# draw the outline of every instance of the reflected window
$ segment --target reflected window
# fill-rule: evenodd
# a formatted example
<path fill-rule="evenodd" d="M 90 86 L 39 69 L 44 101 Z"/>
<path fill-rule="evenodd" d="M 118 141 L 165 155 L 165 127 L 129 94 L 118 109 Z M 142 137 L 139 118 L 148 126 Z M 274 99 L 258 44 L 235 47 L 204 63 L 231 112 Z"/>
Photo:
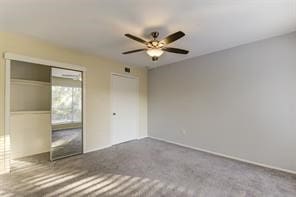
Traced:
<path fill-rule="evenodd" d="M 52 86 L 52 123 L 55 124 L 73 123 L 77 123 L 81 122 L 81 112 L 82 108 L 81 103 L 81 97 L 82 93 L 81 91 L 81 87 L 74 87 L 56 86 Z"/>

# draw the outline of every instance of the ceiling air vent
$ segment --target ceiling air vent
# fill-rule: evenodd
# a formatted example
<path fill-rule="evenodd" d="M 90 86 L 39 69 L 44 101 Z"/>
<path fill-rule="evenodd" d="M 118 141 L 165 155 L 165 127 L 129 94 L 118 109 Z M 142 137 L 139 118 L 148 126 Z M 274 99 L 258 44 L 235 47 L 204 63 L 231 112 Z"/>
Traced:
<path fill-rule="evenodd" d="M 131 68 L 125 67 L 124 70 L 126 73 L 130 73 L 131 70 L 129 69 Z"/>

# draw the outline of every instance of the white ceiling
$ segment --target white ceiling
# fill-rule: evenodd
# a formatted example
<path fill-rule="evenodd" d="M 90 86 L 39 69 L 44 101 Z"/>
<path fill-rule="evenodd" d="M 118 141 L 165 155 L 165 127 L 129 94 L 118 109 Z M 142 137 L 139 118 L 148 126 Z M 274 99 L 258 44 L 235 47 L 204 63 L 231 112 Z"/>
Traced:
<path fill-rule="evenodd" d="M 152 1 L 136 0 L 0 0 L 0 31 L 8 31 L 27 34 L 70 48 L 76 49 L 101 56 L 113 59 L 132 66 L 146 66 L 153 67 L 167 64 L 224 49 L 266 38 L 291 32 L 296 30 L 296 0 L 156 0 Z M 148 39 L 150 31 L 160 31 L 160 38 L 180 30 L 187 35 L 170 46 L 178 47 L 191 50 L 188 55 L 184 55 L 165 53 L 158 62 L 154 62 L 143 52 L 127 55 L 121 55 L 123 51 L 141 48 L 141 44 L 124 37 L 124 33 L 131 33 Z"/>

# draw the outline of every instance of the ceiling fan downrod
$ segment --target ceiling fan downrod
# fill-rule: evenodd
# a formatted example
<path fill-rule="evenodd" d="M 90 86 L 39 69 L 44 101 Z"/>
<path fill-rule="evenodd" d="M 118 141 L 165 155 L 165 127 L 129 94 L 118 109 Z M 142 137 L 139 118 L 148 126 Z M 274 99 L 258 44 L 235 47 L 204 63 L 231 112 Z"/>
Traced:
<path fill-rule="evenodd" d="M 159 32 L 151 32 L 151 36 L 155 39 L 154 40 L 159 36 Z"/>

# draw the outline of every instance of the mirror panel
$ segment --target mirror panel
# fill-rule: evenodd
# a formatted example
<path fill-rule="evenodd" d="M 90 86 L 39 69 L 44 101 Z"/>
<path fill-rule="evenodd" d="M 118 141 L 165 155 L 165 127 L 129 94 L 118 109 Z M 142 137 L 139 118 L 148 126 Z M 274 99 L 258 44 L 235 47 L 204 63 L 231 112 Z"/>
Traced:
<path fill-rule="evenodd" d="M 82 138 L 83 138 L 82 132 L 83 127 L 82 108 L 82 97 L 83 93 L 82 84 L 82 73 L 78 71 L 56 68 L 52 68 L 51 75 L 51 123 L 52 127 L 51 138 L 51 160 L 54 160 L 82 153 L 83 142 Z"/>

